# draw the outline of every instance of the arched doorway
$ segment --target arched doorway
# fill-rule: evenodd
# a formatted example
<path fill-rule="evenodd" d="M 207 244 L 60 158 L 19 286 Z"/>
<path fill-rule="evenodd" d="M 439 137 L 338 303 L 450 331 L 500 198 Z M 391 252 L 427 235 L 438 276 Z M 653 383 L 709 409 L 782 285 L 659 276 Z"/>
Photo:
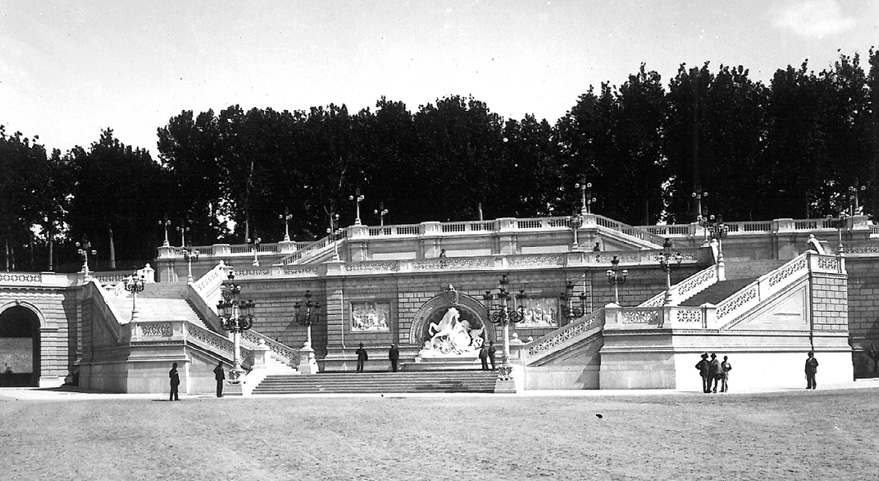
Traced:
<path fill-rule="evenodd" d="M 40 368 L 40 323 L 35 313 L 25 307 L 15 306 L 0 313 L 0 387 L 35 387 L 39 386 Z"/>

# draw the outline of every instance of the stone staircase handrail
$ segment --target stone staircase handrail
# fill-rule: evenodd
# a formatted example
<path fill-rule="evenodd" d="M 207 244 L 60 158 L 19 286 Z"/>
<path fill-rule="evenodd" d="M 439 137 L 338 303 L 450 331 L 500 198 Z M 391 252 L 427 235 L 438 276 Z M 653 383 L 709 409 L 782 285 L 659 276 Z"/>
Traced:
<path fill-rule="evenodd" d="M 718 304 L 716 308 L 716 322 L 718 326 L 727 325 L 738 317 L 763 301 L 770 298 L 788 287 L 811 272 L 823 272 L 839 274 L 845 274 L 844 258 L 837 257 L 832 255 L 820 255 L 813 252 L 805 252 L 778 268 L 758 278 L 758 279 Z"/>
<path fill-rule="evenodd" d="M 96 322 L 104 322 L 106 327 L 110 330 L 116 342 L 124 340 L 122 325 L 128 322 L 122 322 L 122 317 L 115 308 L 108 298 L 108 294 L 94 278 L 85 283 L 83 298 L 86 299 L 91 298 L 93 309 L 98 310 L 98 315 L 93 317 L 100 320 Z"/>
<path fill-rule="evenodd" d="M 286 365 L 293 366 L 297 365 L 299 361 L 299 351 L 281 343 L 257 331 L 249 330 L 241 332 L 241 339 L 255 346 L 258 345 L 260 340 L 264 341 L 274 356 Z"/>
<path fill-rule="evenodd" d="M 665 238 L 652 233 L 647 229 L 633 226 L 599 215 L 594 215 L 597 224 L 603 227 L 620 232 L 630 237 L 647 242 L 651 247 L 662 246 L 665 241 Z"/>
<path fill-rule="evenodd" d="M 348 235 L 348 228 L 342 230 L 338 237 L 335 241 L 331 241 L 329 236 L 319 239 L 302 247 L 294 253 L 286 256 L 277 261 L 272 265 L 281 266 L 303 263 L 309 259 L 322 254 L 332 248 L 334 242 L 339 243 L 344 242 Z"/>
<path fill-rule="evenodd" d="M 678 304 L 703 291 L 712 285 L 718 282 L 717 269 L 717 265 L 712 265 L 707 268 L 700 271 L 672 286 L 673 297 Z M 663 291 L 638 305 L 637 307 L 649 308 L 650 307 L 659 307 L 664 304 L 666 293 Z"/>
<path fill-rule="evenodd" d="M 605 308 L 600 308 L 588 314 L 573 322 L 554 330 L 527 344 L 522 351 L 524 365 L 530 365 L 561 349 L 574 344 L 591 334 L 592 328 L 599 328 L 603 327 Z"/>

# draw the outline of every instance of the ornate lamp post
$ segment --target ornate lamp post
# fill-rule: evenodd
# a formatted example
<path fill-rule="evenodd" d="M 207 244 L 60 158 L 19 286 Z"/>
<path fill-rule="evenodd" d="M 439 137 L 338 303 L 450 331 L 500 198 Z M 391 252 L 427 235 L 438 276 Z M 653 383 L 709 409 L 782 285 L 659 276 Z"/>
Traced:
<path fill-rule="evenodd" d="M 624 270 L 620 272 L 618 269 L 620 261 L 617 256 L 613 256 L 613 259 L 611 260 L 612 268 L 606 271 L 608 281 L 614 288 L 615 300 L 615 304 L 619 306 L 618 286 L 624 284 L 627 279 L 628 271 Z"/>
<path fill-rule="evenodd" d="M 297 300 L 294 305 L 294 320 L 299 324 L 305 326 L 307 335 L 305 343 L 303 347 L 300 351 L 300 366 L 299 371 L 303 374 L 313 374 L 318 372 L 318 369 L 312 346 L 311 330 L 311 326 L 317 324 L 320 320 L 320 303 L 311 301 L 312 293 L 308 289 L 305 294 L 306 301 L 303 309 L 301 302 Z"/>
<path fill-rule="evenodd" d="M 189 283 L 193 282 L 193 278 L 191 266 L 193 260 L 197 261 L 200 253 L 197 249 L 193 249 L 190 245 L 190 247 L 183 249 L 183 253 L 184 259 L 187 263 L 188 267 L 188 271 L 187 282 Z"/>
<path fill-rule="evenodd" d="M 499 377 L 504 380 L 509 379 L 512 368 L 509 362 L 510 353 L 509 344 L 509 326 L 524 320 L 524 307 L 520 305 L 511 308 L 508 304 L 508 300 L 511 295 L 507 290 L 509 283 L 507 278 L 507 274 L 503 274 L 499 282 L 497 294 L 493 295 L 490 290 L 485 291 L 483 298 L 485 302 L 485 307 L 489 314 L 489 319 L 495 324 L 503 327 L 504 340 L 502 365 L 499 371 Z M 527 297 L 523 288 L 519 293 L 513 296 L 517 301 Z M 496 297 L 500 304 L 491 304 Z"/>
<path fill-rule="evenodd" d="M 96 256 L 98 252 L 94 249 L 91 249 L 91 244 L 89 240 L 84 236 L 82 242 L 76 242 L 77 252 L 83 259 L 83 269 L 84 275 L 87 279 L 89 276 L 89 267 L 88 260 L 89 255 Z"/>
<path fill-rule="evenodd" d="M 355 188 L 355 194 L 349 196 L 349 200 L 355 201 L 356 205 L 356 212 L 355 225 L 361 225 L 360 212 L 360 204 L 366 197 L 360 194 L 360 188 Z"/>
<path fill-rule="evenodd" d="M 575 215 L 569 218 L 569 222 L 573 232 L 573 240 L 572 249 L 576 250 L 579 248 L 578 241 L 578 229 L 583 225 L 583 219 L 582 215 Z"/>
<path fill-rule="evenodd" d="M 285 229 L 284 242 L 290 242 L 289 229 L 289 221 L 293 216 L 289 212 L 286 207 L 283 215 L 279 215 L 279 219 L 284 220 Z"/>
<path fill-rule="evenodd" d="M 692 193 L 691 196 L 696 202 L 696 215 L 697 221 L 701 222 L 704 218 L 708 217 L 707 214 L 703 215 L 702 208 L 702 200 L 708 197 L 708 192 L 702 192 L 701 187 L 697 187 L 695 192 Z"/>
<path fill-rule="evenodd" d="M 186 245 L 185 240 L 185 234 L 190 231 L 190 227 L 186 225 L 186 220 L 182 220 L 180 225 L 175 227 L 175 229 L 181 237 L 181 249 Z"/>
<path fill-rule="evenodd" d="M 259 247 L 261 243 L 261 238 L 257 236 L 257 232 L 254 230 L 254 238 L 249 238 L 245 241 L 251 245 L 252 250 L 253 254 L 253 259 L 252 266 L 260 266 L 258 259 L 258 253 Z"/>
<path fill-rule="evenodd" d="M 838 238 L 837 255 L 840 255 L 844 253 L 844 246 L 842 242 L 842 231 L 847 228 L 849 215 L 847 211 L 841 211 L 838 218 L 834 220 L 829 214 L 827 217 L 829 222 L 832 227 L 837 229 L 838 233 Z"/>
<path fill-rule="evenodd" d="M 233 382 L 237 382 L 245 371 L 241 366 L 240 345 L 240 333 L 251 328 L 254 321 L 253 311 L 256 305 L 253 300 L 240 300 L 241 287 L 233 283 L 235 275 L 231 271 L 228 276 L 229 282 L 224 284 L 221 288 L 221 299 L 216 307 L 223 329 L 232 333 L 234 345 L 234 356 L 233 367 L 230 373 L 230 377 Z"/>
<path fill-rule="evenodd" d="M 663 245 L 663 252 L 659 254 L 656 258 L 659 262 L 659 266 L 666 274 L 666 285 L 665 304 L 667 305 L 671 304 L 672 300 L 671 284 L 670 277 L 672 272 L 680 269 L 683 258 L 681 252 L 672 252 L 672 245 L 670 239 L 666 239 Z"/>
<path fill-rule="evenodd" d="M 849 188 L 851 205 L 850 212 L 851 215 L 859 215 L 860 207 L 858 195 L 859 191 L 865 191 L 867 187 L 863 185 L 859 187 L 851 186 Z"/>
<path fill-rule="evenodd" d="M 137 318 L 138 311 L 136 303 L 136 297 L 138 292 L 143 292 L 145 285 L 144 280 L 142 276 L 138 276 L 136 270 L 130 277 L 126 279 L 124 286 L 125 290 L 132 293 L 132 311 L 131 320 L 135 321 Z"/>
<path fill-rule="evenodd" d="M 374 214 L 378 215 L 380 218 L 380 226 L 384 226 L 384 217 L 389 213 L 388 209 L 384 208 L 383 202 L 380 202 L 379 207 L 378 209 L 374 210 Z"/>
<path fill-rule="evenodd" d="M 170 246 L 168 234 L 168 228 L 171 224 L 171 221 L 169 220 L 167 215 L 165 215 L 163 220 L 158 221 L 158 225 L 164 229 L 164 238 L 163 247 L 168 247 Z"/>
<path fill-rule="evenodd" d="M 585 174 L 581 176 L 580 182 L 575 183 L 575 188 L 581 189 L 581 215 L 590 214 L 591 212 L 591 203 L 596 202 L 597 199 L 593 197 L 591 192 L 592 184 L 586 182 L 586 177 Z"/>
<path fill-rule="evenodd" d="M 579 306 L 574 306 L 574 283 L 569 281 L 566 285 L 566 292 L 560 293 L 559 298 L 561 302 L 560 309 L 561 313 L 568 321 L 568 323 L 585 315 L 587 311 L 586 301 L 587 297 L 585 289 L 577 296 L 579 299 Z"/>
<path fill-rule="evenodd" d="M 337 240 L 342 231 L 338 226 L 339 214 L 331 215 L 330 221 L 331 219 L 330 226 L 327 230 L 328 240 L 333 243 L 334 251 L 334 261 L 339 261 L 338 246 Z"/>

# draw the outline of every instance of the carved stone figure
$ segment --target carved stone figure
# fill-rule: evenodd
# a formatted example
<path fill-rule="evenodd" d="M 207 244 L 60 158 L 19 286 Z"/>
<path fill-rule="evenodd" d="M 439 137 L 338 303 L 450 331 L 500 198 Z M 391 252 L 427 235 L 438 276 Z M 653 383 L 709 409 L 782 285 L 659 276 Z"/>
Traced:
<path fill-rule="evenodd" d="M 445 354 L 458 354 L 476 351 L 481 347 L 484 328 L 472 329 L 468 320 L 460 321 L 460 313 L 456 307 L 450 307 L 439 323 L 430 323 L 429 328 L 430 341 L 426 344 L 426 348 Z"/>

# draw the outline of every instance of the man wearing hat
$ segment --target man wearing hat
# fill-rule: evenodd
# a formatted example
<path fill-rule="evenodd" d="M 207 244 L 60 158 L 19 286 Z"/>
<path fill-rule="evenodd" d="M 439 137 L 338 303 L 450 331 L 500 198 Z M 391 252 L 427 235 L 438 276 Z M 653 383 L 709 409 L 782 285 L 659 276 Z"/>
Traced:
<path fill-rule="evenodd" d="M 709 367 L 708 354 L 704 352 L 701 356 L 701 360 L 695 366 L 699 371 L 702 379 L 703 393 L 709 393 L 711 386 L 711 381 L 709 375 Z"/>

